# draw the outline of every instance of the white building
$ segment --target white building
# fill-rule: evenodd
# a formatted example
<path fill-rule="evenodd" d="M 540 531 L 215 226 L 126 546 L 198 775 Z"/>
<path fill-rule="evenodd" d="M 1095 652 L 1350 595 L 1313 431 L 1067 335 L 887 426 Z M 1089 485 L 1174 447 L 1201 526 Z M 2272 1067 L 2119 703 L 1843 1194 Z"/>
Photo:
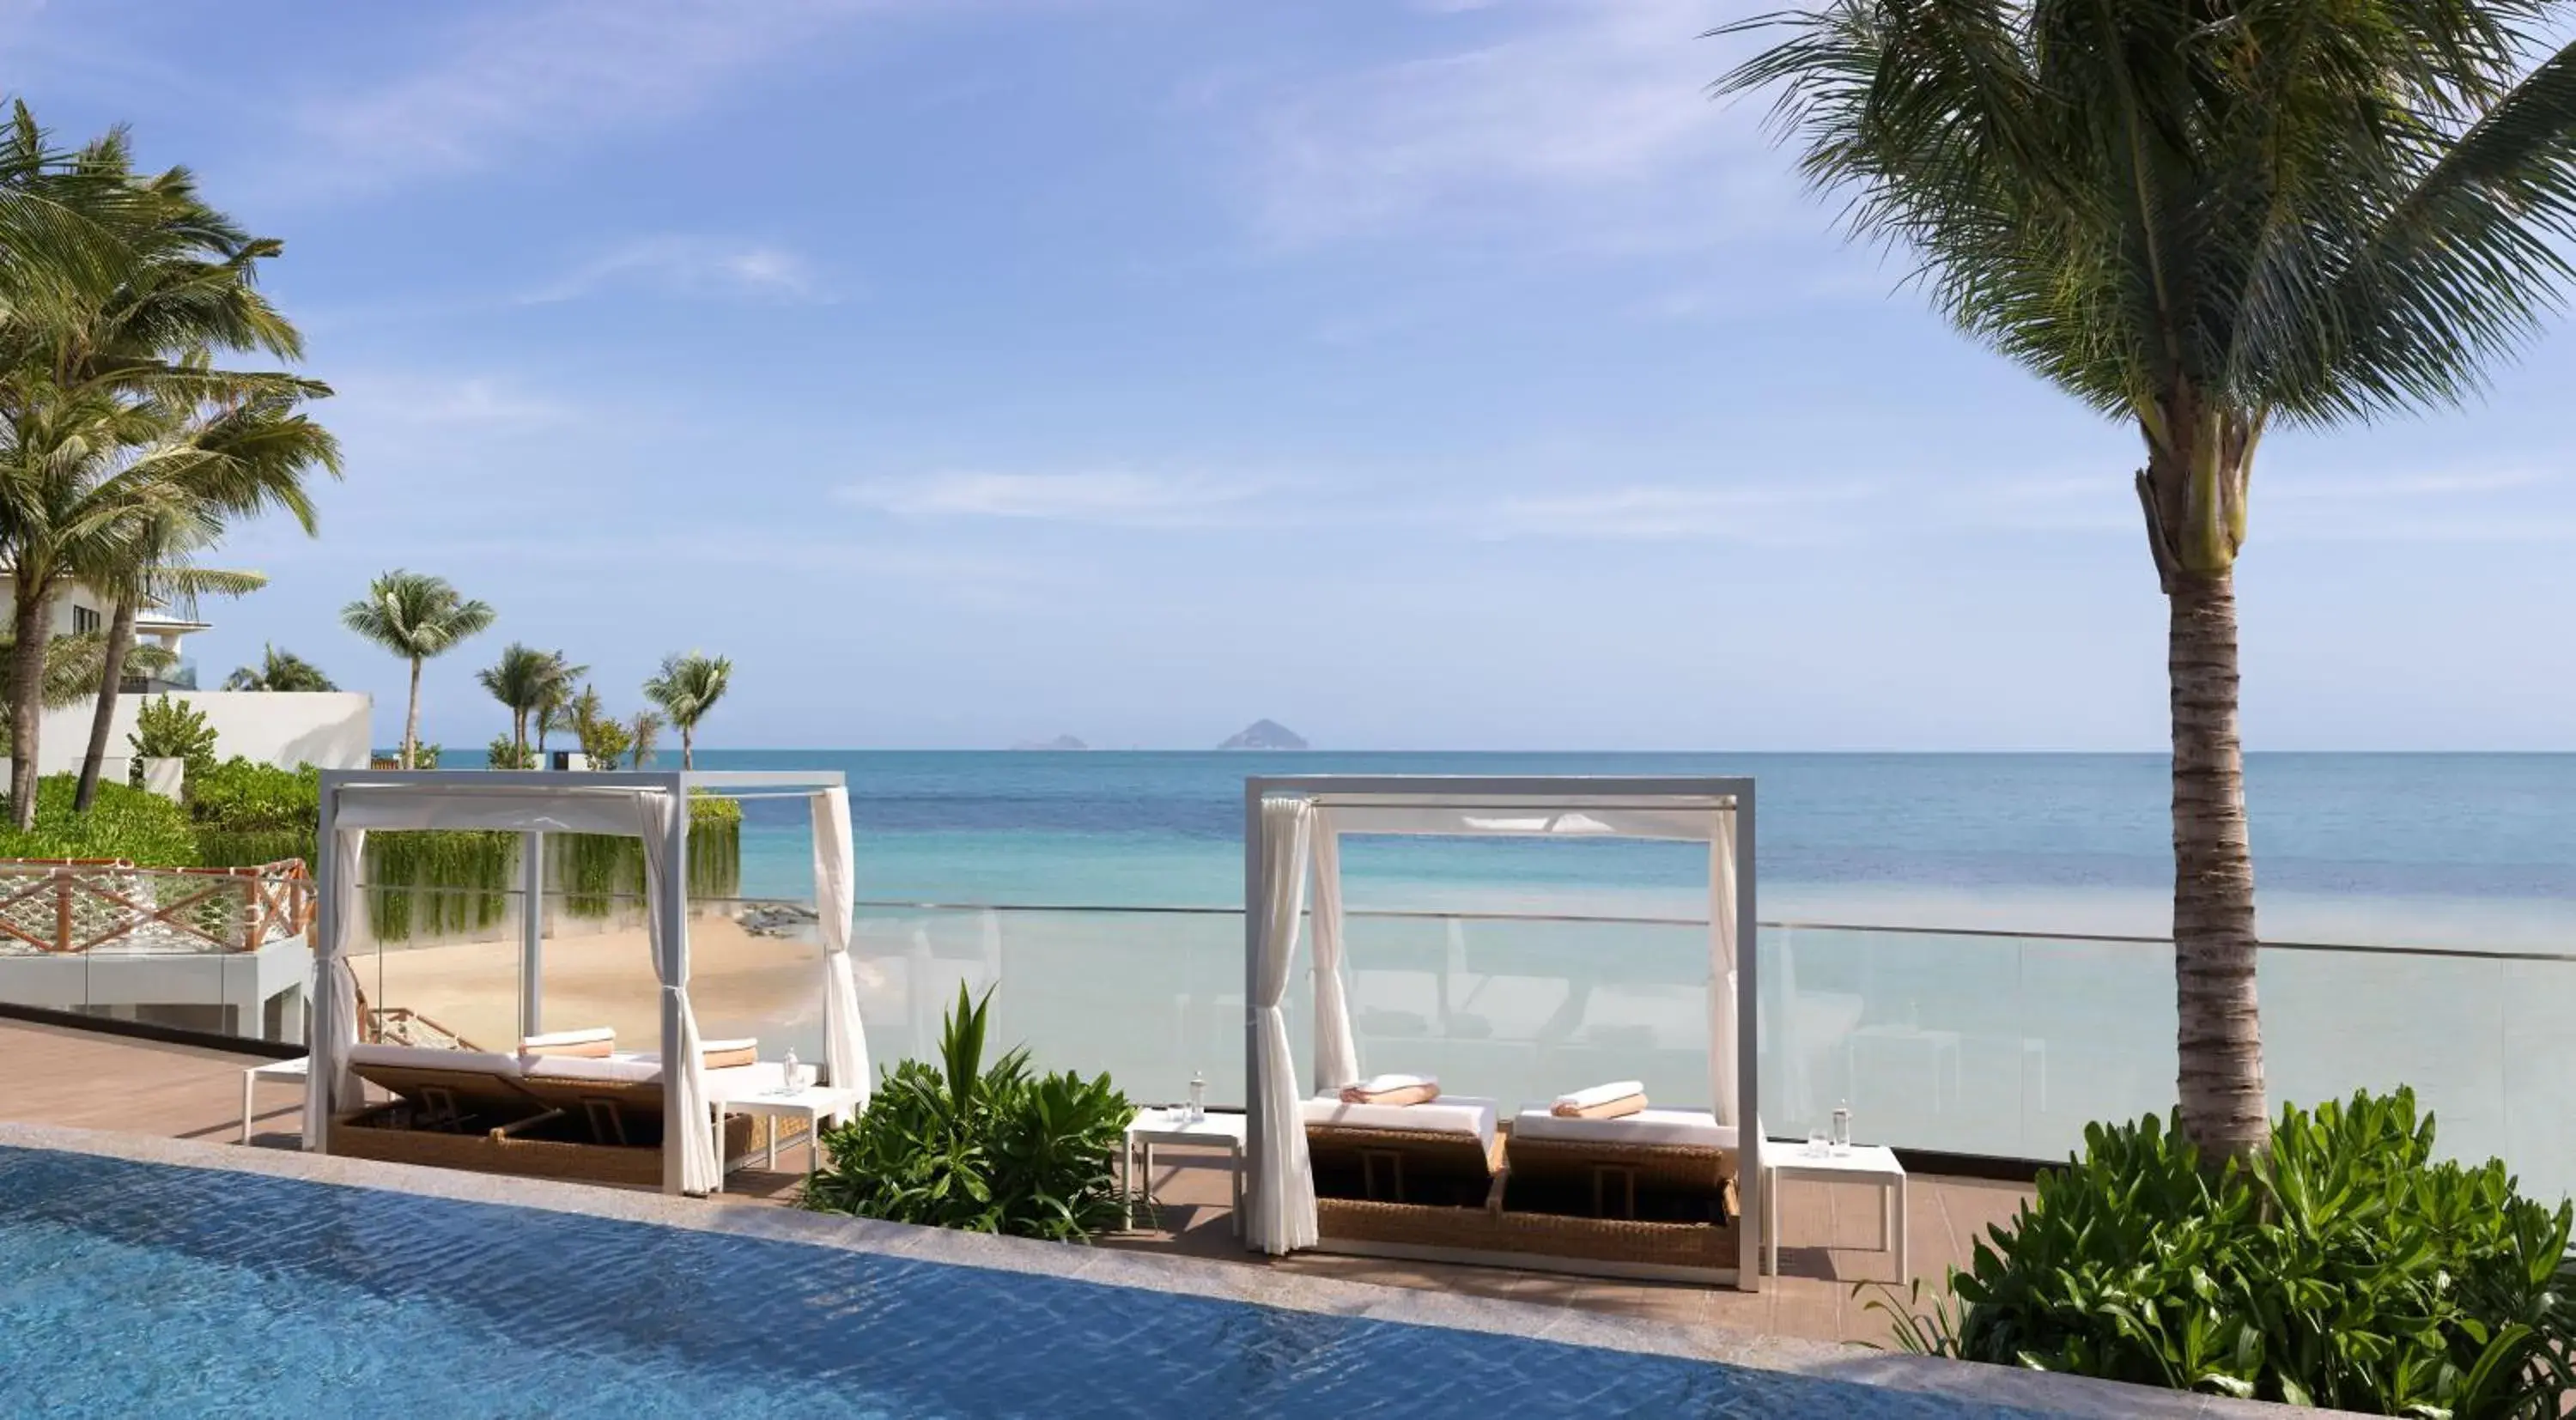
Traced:
<path fill-rule="evenodd" d="M 104 773 L 118 783 L 126 778 L 130 737 L 141 702 L 165 693 L 202 711 L 216 732 L 218 756 L 240 755 L 286 767 L 308 763 L 325 768 L 363 768 L 369 763 L 371 696 L 356 692 L 236 692 L 200 689 L 198 667 L 184 657 L 185 638 L 211 628 L 209 623 L 154 608 L 137 616 L 137 644 L 154 644 L 182 659 L 155 676 L 127 675 L 121 686 Z M 43 713 L 38 772 L 48 774 L 78 771 L 87 746 L 96 701 L 86 699 Z M 55 593 L 51 608 L 53 635 L 103 631 L 113 611 L 112 601 L 84 583 L 72 580 Z M 0 566 L 0 627 L 14 611 L 14 595 Z"/>

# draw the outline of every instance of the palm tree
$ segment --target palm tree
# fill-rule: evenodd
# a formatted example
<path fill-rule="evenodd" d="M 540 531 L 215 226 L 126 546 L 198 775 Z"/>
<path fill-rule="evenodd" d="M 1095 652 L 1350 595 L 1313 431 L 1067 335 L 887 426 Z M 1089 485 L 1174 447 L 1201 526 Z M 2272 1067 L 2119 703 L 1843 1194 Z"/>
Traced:
<path fill-rule="evenodd" d="M 444 578 L 397 569 L 374 578 L 366 598 L 348 604 L 341 613 L 344 626 L 408 662 L 410 675 L 407 714 L 400 762 L 403 769 L 413 768 L 418 735 L 422 663 L 491 626 L 496 614 L 486 602 L 464 599 Z"/>
<path fill-rule="evenodd" d="M 651 710 L 637 711 L 629 723 L 627 732 L 630 748 L 630 767 L 639 770 L 646 768 L 654 756 L 665 722 L 663 716 Z"/>
<path fill-rule="evenodd" d="M 693 769 L 693 735 L 700 720 L 721 700 L 729 685 L 731 666 L 728 658 L 693 652 L 665 657 L 659 673 L 644 685 L 644 695 L 662 709 L 681 736 L 684 770 Z"/>
<path fill-rule="evenodd" d="M 2260 437 L 2276 423 L 2317 429 L 2454 403 L 2480 385 L 2485 364 L 2533 335 L 2571 276 L 2566 244 L 2576 236 L 2576 47 L 2534 52 L 2551 7 L 2508 0 L 2423 8 L 2384 0 L 2103 4 L 2066 0 L 1828 0 L 1822 9 L 1731 26 L 1782 31 L 1778 42 L 1719 82 L 1722 92 L 1781 85 L 1776 118 L 1813 185 L 1845 197 L 1855 232 L 1910 250 L 1936 305 L 1957 327 L 2143 436 L 2144 460 L 2132 479 L 2168 612 L 2181 1126 L 2213 1159 L 2256 1152 L 2268 1138 L 2257 1001 L 2255 895 L 2242 780 L 2234 565 L 2247 537 L 2249 476 Z"/>
<path fill-rule="evenodd" d="M 520 759 L 526 756 L 530 718 L 563 694 L 570 683 L 588 668 L 570 665 L 562 651 L 546 652 L 516 641 L 505 648 L 497 664 L 478 673 L 478 682 L 512 713 L 512 744 Z"/>
<path fill-rule="evenodd" d="M 271 644 L 264 644 L 261 662 L 257 667 L 245 666 L 237 668 L 224 682 L 227 691 L 303 693 L 337 691 L 336 685 L 318 668 L 290 651 L 280 651 Z"/>
<path fill-rule="evenodd" d="M 53 598 L 67 579 L 142 547 L 156 518 L 206 523 L 283 507 L 310 531 L 313 513 L 301 480 L 314 468 L 338 472 L 337 445 L 298 406 L 330 392 L 325 385 L 281 372 L 227 370 L 214 363 L 227 353 L 256 352 L 291 361 L 301 355 L 300 335 L 256 288 L 257 267 L 281 249 L 274 240 L 253 238 L 199 198 L 193 177 L 181 169 L 141 177 L 119 132 L 70 153 L 56 152 L 22 104 L 0 137 L 0 235 L 12 240 L 0 265 L 0 559 L 8 563 L 15 597 L 12 638 L 32 654 L 16 658 L 9 686 L 12 756 L 19 765 L 37 763 L 43 657 Z M 34 775 L 21 775 L 12 790 L 12 821 L 32 825 Z"/>
<path fill-rule="evenodd" d="M 202 596 L 242 596 L 266 586 L 267 578 L 260 573 L 200 567 L 187 560 L 190 548 L 211 542 L 220 530 L 221 516 L 212 509 L 190 509 L 188 515 L 157 507 L 137 517 L 132 540 L 103 545 L 94 540 L 83 550 L 103 557 L 97 565 L 83 570 L 83 581 L 114 599 L 103 645 L 92 722 L 76 790 L 75 811 L 86 813 L 95 801 L 141 606 L 173 604 L 191 613 Z"/>

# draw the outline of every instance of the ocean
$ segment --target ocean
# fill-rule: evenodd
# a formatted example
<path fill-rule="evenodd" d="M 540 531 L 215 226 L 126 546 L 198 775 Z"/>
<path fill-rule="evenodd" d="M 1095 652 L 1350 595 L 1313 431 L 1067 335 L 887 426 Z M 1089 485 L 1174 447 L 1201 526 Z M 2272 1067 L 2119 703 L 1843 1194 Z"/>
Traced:
<path fill-rule="evenodd" d="M 1253 773 L 1736 774 L 1758 781 L 1759 906 L 1766 920 L 2155 935 L 2169 926 L 2170 842 L 2166 761 L 2156 754 L 1248 753 L 701 751 L 701 768 L 839 768 L 849 775 L 863 900 L 1015 905 L 1234 906 L 1241 902 L 1241 780 Z M 2270 939 L 2565 951 L 2576 923 L 2576 754 L 2249 754 L 2248 793 L 2264 934 Z M 1355 908 L 1690 912 L 1704 892 L 1704 857 L 1687 845 L 1363 840 L 1347 852 L 1348 897 Z M 801 807 L 754 803 L 746 823 L 745 894 L 804 897 L 811 888 Z"/>

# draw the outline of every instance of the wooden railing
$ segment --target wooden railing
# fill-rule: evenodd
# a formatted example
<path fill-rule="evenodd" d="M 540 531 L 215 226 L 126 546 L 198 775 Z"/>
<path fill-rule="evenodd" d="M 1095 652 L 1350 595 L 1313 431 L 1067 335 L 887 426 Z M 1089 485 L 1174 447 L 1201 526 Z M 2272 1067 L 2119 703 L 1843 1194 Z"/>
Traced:
<path fill-rule="evenodd" d="M 0 859 L 0 955 L 113 953 L 122 954 L 196 954 L 252 951 L 308 930 L 315 902 L 312 880 L 302 859 L 231 868 L 144 868 L 124 860 Z"/>

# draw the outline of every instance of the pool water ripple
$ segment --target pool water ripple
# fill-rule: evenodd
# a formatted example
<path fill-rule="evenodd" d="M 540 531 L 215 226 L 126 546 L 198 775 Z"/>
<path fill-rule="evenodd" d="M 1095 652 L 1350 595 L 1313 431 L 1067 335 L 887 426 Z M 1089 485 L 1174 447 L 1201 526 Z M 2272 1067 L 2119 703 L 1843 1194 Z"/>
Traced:
<path fill-rule="evenodd" d="M 1938 1397 L 1686 1359 L 1190 1296 L 795 1242 L 229 1172 L 0 1146 L 0 1397 L 54 1415 L 328 1416 L 362 1411 L 413 1420 L 450 1416 L 851 1416 L 1587 1416 L 1850 1415 L 1902 1419 L 2029 1414 Z"/>

